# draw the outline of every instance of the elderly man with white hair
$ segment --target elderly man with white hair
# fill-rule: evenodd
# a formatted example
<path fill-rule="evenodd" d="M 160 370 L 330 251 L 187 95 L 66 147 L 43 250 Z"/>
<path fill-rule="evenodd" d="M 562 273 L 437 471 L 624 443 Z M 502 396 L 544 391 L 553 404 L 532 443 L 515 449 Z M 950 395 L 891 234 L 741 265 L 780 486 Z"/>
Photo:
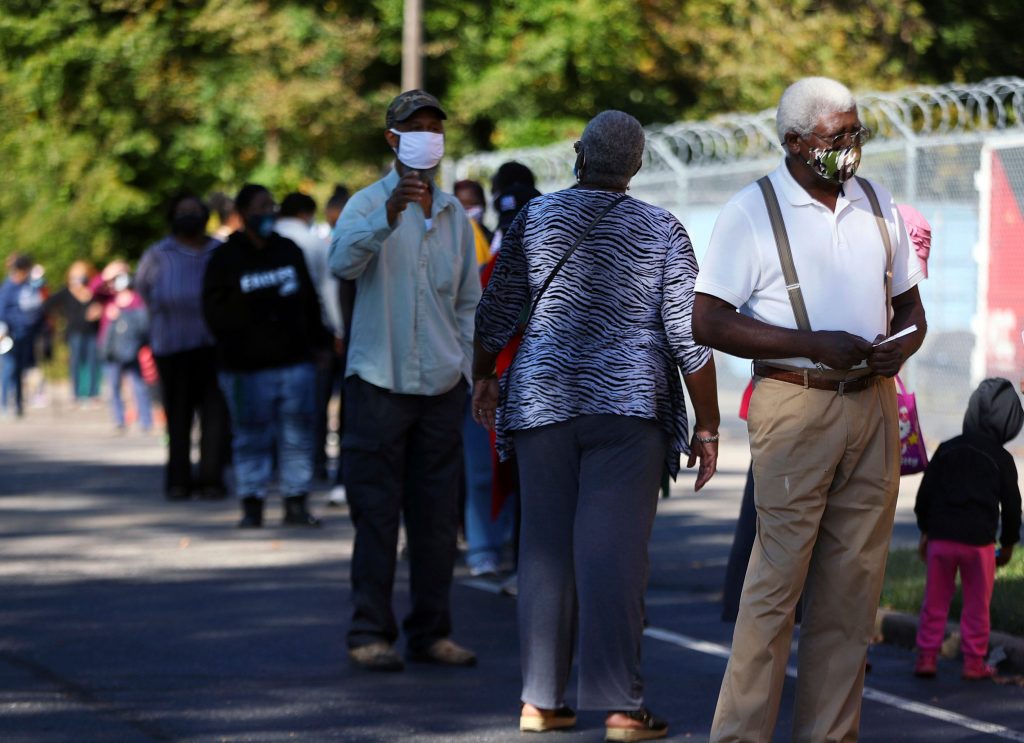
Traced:
<path fill-rule="evenodd" d="M 697 283 L 693 323 L 695 341 L 753 361 L 755 385 L 748 418 L 759 532 L 748 566 L 730 656 L 710 736 L 717 743 L 772 740 L 789 656 L 795 609 L 802 590 L 805 596 L 800 638 L 793 741 L 810 743 L 857 740 L 866 653 L 882 583 L 899 483 L 900 449 L 894 376 L 925 339 L 925 315 L 916 285 L 924 277 L 891 194 L 876 183 L 854 177 L 868 133 L 859 120 L 856 103 L 848 88 L 833 80 L 819 77 L 798 80 L 783 93 L 777 112 L 778 134 L 786 157 L 775 171 L 739 192 L 720 213 Z"/>

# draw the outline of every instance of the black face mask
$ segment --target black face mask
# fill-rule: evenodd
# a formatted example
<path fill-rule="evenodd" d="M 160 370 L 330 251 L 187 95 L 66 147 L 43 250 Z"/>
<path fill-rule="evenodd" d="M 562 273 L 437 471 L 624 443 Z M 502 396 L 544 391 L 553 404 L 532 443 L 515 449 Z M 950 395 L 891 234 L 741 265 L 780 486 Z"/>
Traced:
<path fill-rule="evenodd" d="M 196 213 L 186 213 L 174 217 L 172 223 L 172 233 L 189 237 L 194 237 L 204 233 L 206 225 L 206 220 L 202 214 Z"/>

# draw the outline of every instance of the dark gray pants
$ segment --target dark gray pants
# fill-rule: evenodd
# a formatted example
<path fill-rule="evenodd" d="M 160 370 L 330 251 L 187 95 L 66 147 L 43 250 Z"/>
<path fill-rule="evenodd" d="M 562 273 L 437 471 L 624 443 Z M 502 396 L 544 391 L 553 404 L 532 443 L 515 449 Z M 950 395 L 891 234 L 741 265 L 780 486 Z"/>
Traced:
<path fill-rule="evenodd" d="M 513 433 L 520 469 L 522 513 L 518 606 L 520 646 L 524 683 L 521 701 L 546 709 L 562 705 L 578 630 L 579 650 L 578 706 L 582 709 L 634 710 L 643 705 L 643 685 L 640 673 L 640 654 L 644 617 L 644 596 L 648 573 L 648 546 L 669 438 L 657 421 L 614 415 L 593 415 Z"/>
<path fill-rule="evenodd" d="M 462 465 L 461 425 L 467 385 L 461 381 L 451 391 L 437 396 L 402 395 L 381 389 L 353 376 L 346 379 L 343 441 L 345 481 L 350 512 L 356 531 L 351 567 L 353 617 L 348 636 L 349 647 L 397 639 L 398 631 L 392 607 L 392 592 L 396 566 L 399 523 L 404 514 L 410 567 L 411 612 L 402 623 L 409 650 L 421 650 L 451 632 L 449 595 L 456 552 L 458 484 Z"/>

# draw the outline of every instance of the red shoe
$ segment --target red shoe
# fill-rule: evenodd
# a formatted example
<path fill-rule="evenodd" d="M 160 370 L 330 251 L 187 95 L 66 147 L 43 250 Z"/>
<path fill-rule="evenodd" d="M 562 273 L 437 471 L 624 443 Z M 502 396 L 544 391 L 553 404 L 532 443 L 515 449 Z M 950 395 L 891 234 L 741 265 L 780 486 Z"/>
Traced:
<path fill-rule="evenodd" d="M 996 674 L 996 669 L 992 666 L 986 663 L 983 657 L 979 656 L 965 656 L 962 671 L 962 679 L 970 681 L 991 679 Z"/>
<path fill-rule="evenodd" d="M 933 651 L 920 651 L 917 658 L 913 672 L 915 676 L 923 678 L 932 678 L 936 676 L 937 672 L 937 652 Z"/>

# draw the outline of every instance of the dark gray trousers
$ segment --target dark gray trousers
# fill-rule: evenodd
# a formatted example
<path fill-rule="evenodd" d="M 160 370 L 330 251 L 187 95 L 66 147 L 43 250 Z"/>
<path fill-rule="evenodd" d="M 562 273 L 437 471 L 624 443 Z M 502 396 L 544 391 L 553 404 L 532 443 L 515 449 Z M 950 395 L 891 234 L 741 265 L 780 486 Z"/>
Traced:
<path fill-rule="evenodd" d="M 396 566 L 399 525 L 403 515 L 408 543 L 412 610 L 402 623 L 409 650 L 423 650 L 434 641 L 451 634 L 450 590 L 456 553 L 458 484 L 462 466 L 461 430 L 467 385 L 461 381 L 451 391 L 437 396 L 403 395 L 378 388 L 354 376 L 346 379 L 343 448 L 344 477 L 350 512 L 356 531 L 351 566 L 353 617 L 348 636 L 349 648 L 381 641 L 393 643 L 399 634 L 392 607 L 392 593 Z"/>
<path fill-rule="evenodd" d="M 591 415 L 512 434 L 520 468 L 522 523 L 520 548 L 518 609 L 524 702 L 548 709 L 562 706 L 578 631 L 579 660 L 577 705 L 582 709 L 635 710 L 643 705 L 643 685 L 639 667 L 644 615 L 644 596 L 648 573 L 648 546 L 668 444 L 668 436 L 657 421 L 614 415 Z"/>

